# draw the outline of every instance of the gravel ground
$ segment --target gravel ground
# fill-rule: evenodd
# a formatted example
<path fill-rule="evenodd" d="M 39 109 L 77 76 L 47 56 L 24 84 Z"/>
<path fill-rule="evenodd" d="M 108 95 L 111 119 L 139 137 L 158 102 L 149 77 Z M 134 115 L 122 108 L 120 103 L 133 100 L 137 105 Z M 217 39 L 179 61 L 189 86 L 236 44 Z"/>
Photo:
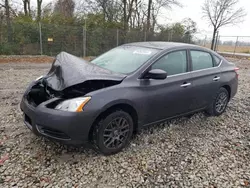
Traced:
<path fill-rule="evenodd" d="M 134 138 L 130 146 L 117 155 L 106 157 L 99 154 L 90 149 L 67 147 L 33 135 L 24 125 L 22 121 L 22 115 L 19 109 L 19 103 L 23 92 L 29 82 L 47 72 L 51 64 L 10 64 L 0 64 L 0 97 L 1 101 L 0 106 L 0 187 L 158 187 L 250 187 L 250 64 L 250 60 L 242 60 L 230 59 L 240 68 L 239 91 L 235 98 L 231 101 L 225 113 L 219 117 L 207 117 L 202 113 L 196 114 L 190 118 L 179 118 L 145 130 Z"/>

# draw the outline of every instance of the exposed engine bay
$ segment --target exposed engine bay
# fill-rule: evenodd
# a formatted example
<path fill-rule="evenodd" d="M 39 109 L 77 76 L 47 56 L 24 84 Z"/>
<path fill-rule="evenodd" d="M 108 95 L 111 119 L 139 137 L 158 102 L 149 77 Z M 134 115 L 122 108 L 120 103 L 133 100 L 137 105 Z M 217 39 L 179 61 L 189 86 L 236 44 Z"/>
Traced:
<path fill-rule="evenodd" d="M 27 92 L 27 99 L 31 105 L 36 106 L 50 99 L 55 98 L 67 99 L 79 97 L 83 96 L 90 92 L 97 90 L 115 85 L 121 83 L 126 76 L 122 74 L 113 72 L 109 70 L 100 67 L 94 64 L 72 55 L 65 52 L 61 52 L 56 58 L 53 63 L 51 68 L 47 75 L 38 80 Z"/>
<path fill-rule="evenodd" d="M 58 91 L 54 90 L 48 86 L 46 84 L 44 80 L 41 80 L 35 85 L 31 88 L 27 95 L 27 99 L 30 104 L 35 107 L 44 102 L 53 98 L 68 99 L 79 97 L 83 96 L 93 91 L 109 87 L 120 83 L 122 81 L 102 80 L 90 80 L 83 83 L 72 86 L 65 89 L 61 91 Z"/>

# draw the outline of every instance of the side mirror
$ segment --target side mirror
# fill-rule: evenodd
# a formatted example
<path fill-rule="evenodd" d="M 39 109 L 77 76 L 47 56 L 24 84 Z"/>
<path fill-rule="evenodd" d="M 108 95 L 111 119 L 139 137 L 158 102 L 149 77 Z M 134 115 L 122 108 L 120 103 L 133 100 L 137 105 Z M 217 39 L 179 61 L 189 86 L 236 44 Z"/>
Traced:
<path fill-rule="evenodd" d="M 145 76 L 145 78 L 159 80 L 163 80 L 167 78 L 167 72 L 163 71 L 165 70 L 157 69 L 153 69 L 149 71 Z"/>

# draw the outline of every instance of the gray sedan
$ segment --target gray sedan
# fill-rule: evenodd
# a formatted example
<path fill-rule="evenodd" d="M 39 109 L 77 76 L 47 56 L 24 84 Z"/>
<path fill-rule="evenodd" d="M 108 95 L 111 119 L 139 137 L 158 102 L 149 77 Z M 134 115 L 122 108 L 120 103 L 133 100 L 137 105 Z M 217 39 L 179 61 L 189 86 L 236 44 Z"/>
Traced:
<path fill-rule="evenodd" d="M 235 65 L 213 51 L 198 46 L 179 43 L 157 42 L 142 42 L 122 45 L 103 54 L 89 62 L 64 52 L 57 56 L 48 74 L 39 78 L 31 83 L 24 95 L 21 104 L 21 108 L 24 114 L 24 123 L 36 134 L 68 144 L 76 144 L 90 143 L 97 150 L 106 155 L 114 154 L 120 151 L 129 144 L 132 134 L 146 126 L 166 121 L 168 119 L 204 111 L 209 115 L 218 116 L 224 112 L 230 99 L 236 94 L 238 85 L 238 74 Z"/>

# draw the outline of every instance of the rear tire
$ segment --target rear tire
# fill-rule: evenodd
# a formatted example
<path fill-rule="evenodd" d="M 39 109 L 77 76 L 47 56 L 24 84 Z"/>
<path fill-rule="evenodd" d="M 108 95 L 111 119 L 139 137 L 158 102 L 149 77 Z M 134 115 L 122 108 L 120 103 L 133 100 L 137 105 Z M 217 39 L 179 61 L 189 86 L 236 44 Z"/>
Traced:
<path fill-rule="evenodd" d="M 210 105 L 206 111 L 207 114 L 211 116 L 220 116 L 226 109 L 227 105 L 229 101 L 229 95 L 228 91 L 224 88 L 222 88 L 224 87 L 220 88 L 215 97 L 213 100 L 212 104 Z"/>
<path fill-rule="evenodd" d="M 132 117 L 127 113 L 121 110 L 119 110 L 111 113 L 99 121 L 95 126 L 93 130 L 92 137 L 92 142 L 95 150 L 105 155 L 110 155 L 115 154 L 119 152 L 125 147 L 128 145 L 131 139 L 133 132 L 133 126 L 134 128 Z"/>

